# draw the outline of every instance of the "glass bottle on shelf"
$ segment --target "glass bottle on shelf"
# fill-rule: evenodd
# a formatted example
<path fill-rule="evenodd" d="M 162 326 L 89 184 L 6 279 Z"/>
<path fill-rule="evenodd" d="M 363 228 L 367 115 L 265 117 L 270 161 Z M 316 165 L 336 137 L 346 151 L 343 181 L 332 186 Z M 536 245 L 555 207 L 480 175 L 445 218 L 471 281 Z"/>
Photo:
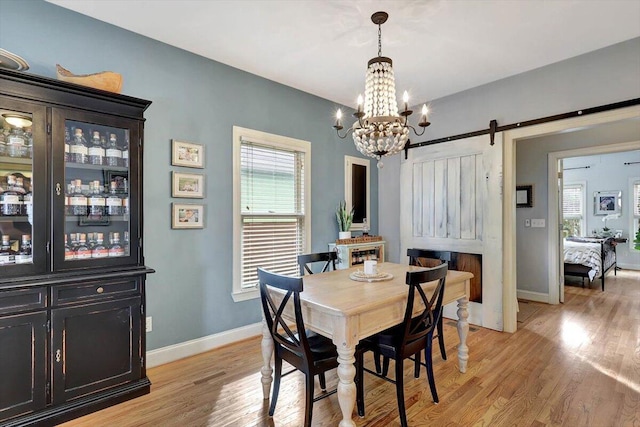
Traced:
<path fill-rule="evenodd" d="M 24 157 L 24 151 L 26 143 L 26 138 L 23 129 L 18 127 L 13 127 L 8 137 L 7 144 L 7 156 L 17 158 Z"/>
<path fill-rule="evenodd" d="M 69 243 L 71 239 L 71 238 L 68 239 L 66 233 L 64 237 L 65 243 L 65 260 L 71 260 L 75 259 L 75 251 L 74 251 L 72 243 Z"/>
<path fill-rule="evenodd" d="M 33 136 L 31 127 L 25 129 L 25 143 L 23 155 L 26 159 L 27 158 L 31 159 L 33 155 Z"/>
<path fill-rule="evenodd" d="M 105 207 L 106 203 L 105 198 L 102 194 L 99 181 L 95 180 L 90 182 L 89 187 L 89 197 L 87 197 L 87 214 L 91 216 L 103 216 L 105 213 Z"/>
<path fill-rule="evenodd" d="M 75 215 L 82 216 L 87 215 L 87 197 L 83 194 L 82 189 L 82 181 L 79 179 L 75 179 L 73 189 L 70 199 L 69 197 L 69 203 L 71 210 L 71 215 Z"/>
<path fill-rule="evenodd" d="M 370 229 L 367 220 L 367 218 L 363 218 L 363 224 L 362 226 L 363 236 L 368 236 Z"/>
<path fill-rule="evenodd" d="M 68 127 L 65 127 L 64 152 L 64 159 L 65 163 L 70 162 L 70 154 L 71 136 Z"/>
<path fill-rule="evenodd" d="M 23 196 L 24 191 L 20 192 L 19 193 L 16 181 L 16 176 L 10 173 L 7 177 L 5 190 L 0 195 L 0 216 L 18 216 L 22 214 Z"/>
<path fill-rule="evenodd" d="M 130 254 L 130 246 L 129 231 L 124 231 L 124 238 L 123 243 L 124 251 L 124 255 L 127 256 Z"/>
<path fill-rule="evenodd" d="M 88 163 L 94 165 L 104 165 L 105 150 L 101 143 L 100 134 L 98 131 L 93 131 L 93 135 L 89 145 L 88 152 Z"/>
<path fill-rule="evenodd" d="M 122 166 L 129 168 L 129 144 L 128 137 L 127 137 L 122 147 Z"/>
<path fill-rule="evenodd" d="M 95 241 L 94 245 L 92 249 L 92 258 L 103 258 L 109 256 L 109 252 L 108 248 L 104 244 L 104 233 L 95 233 Z"/>
<path fill-rule="evenodd" d="M 122 152 L 117 142 L 116 134 L 111 133 L 110 136 L 106 151 L 106 165 L 111 166 L 122 166 Z"/>
<path fill-rule="evenodd" d="M 111 234 L 110 243 L 108 251 L 110 257 L 118 257 L 124 255 L 124 249 L 120 242 L 120 232 L 112 232 Z"/>
<path fill-rule="evenodd" d="M 86 243 L 86 233 L 77 233 L 77 244 L 75 248 L 75 259 L 87 259 L 92 257 L 91 251 Z"/>
<path fill-rule="evenodd" d="M 31 263 L 32 261 L 32 250 L 31 235 L 27 234 L 23 234 L 21 240 L 21 244 L 20 249 L 15 256 L 15 260 L 16 264 Z"/>
<path fill-rule="evenodd" d="M 7 150 L 8 150 L 7 146 L 7 142 L 9 131 L 8 124 L 1 129 L 0 130 L 0 157 L 7 156 Z"/>
<path fill-rule="evenodd" d="M 116 215 L 123 215 L 123 203 L 122 199 L 118 193 L 117 185 L 116 181 L 111 181 L 109 194 L 106 199 L 106 213 L 113 216 Z"/>
<path fill-rule="evenodd" d="M 72 143 L 70 147 L 70 162 L 75 163 L 83 164 L 87 163 L 88 149 L 87 143 L 85 138 L 84 138 L 82 129 L 76 127 L 74 137 Z"/>
<path fill-rule="evenodd" d="M 1 238 L 0 249 L 0 265 L 13 264 L 15 263 L 15 251 L 13 251 L 11 247 L 10 236 L 3 234 Z"/>

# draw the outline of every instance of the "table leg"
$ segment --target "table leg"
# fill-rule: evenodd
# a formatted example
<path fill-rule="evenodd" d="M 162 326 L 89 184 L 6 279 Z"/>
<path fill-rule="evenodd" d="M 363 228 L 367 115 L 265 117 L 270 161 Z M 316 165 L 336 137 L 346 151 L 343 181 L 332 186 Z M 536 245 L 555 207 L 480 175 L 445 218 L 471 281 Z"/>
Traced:
<path fill-rule="evenodd" d="M 337 373 L 339 378 L 339 382 L 337 388 L 338 402 L 342 412 L 343 418 L 339 423 L 339 427 L 355 427 L 352 416 L 356 400 L 356 387 L 354 381 L 356 371 L 354 366 L 355 360 L 354 356 L 355 352 L 355 347 L 351 346 L 338 346 L 338 359 L 339 365 L 337 369 Z"/>
<path fill-rule="evenodd" d="M 457 300 L 458 302 L 457 306 L 458 306 L 457 314 L 458 318 L 457 325 L 457 329 L 460 341 L 458 348 L 458 354 L 459 368 L 460 372 L 465 373 L 467 369 L 467 364 L 469 357 L 469 350 L 466 342 L 469 329 L 468 316 L 468 300 L 466 296 Z"/>
<path fill-rule="evenodd" d="M 262 331 L 263 337 L 261 343 L 263 362 L 263 366 L 261 370 L 262 377 L 261 380 L 263 388 L 263 399 L 269 399 L 271 385 L 273 380 L 272 376 L 273 372 L 273 368 L 271 366 L 271 359 L 273 354 L 274 346 L 272 338 L 265 320 L 263 319 L 263 327 Z"/>

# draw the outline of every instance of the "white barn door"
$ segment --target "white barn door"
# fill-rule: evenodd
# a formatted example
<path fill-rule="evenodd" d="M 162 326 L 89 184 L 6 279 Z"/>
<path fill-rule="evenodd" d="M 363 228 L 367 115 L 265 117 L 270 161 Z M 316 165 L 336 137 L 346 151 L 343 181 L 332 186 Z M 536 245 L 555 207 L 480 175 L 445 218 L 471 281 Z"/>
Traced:
<path fill-rule="evenodd" d="M 491 147 L 488 134 L 486 135 L 408 150 L 409 158 L 401 163 L 401 257 L 405 257 L 407 248 L 418 248 L 478 254 L 482 255 L 482 303 L 469 302 L 469 321 L 474 324 L 497 330 L 503 330 L 502 289 L 503 254 L 502 249 L 502 134 L 495 134 L 495 144 Z M 445 307 L 444 316 L 457 319 L 455 303 Z"/>

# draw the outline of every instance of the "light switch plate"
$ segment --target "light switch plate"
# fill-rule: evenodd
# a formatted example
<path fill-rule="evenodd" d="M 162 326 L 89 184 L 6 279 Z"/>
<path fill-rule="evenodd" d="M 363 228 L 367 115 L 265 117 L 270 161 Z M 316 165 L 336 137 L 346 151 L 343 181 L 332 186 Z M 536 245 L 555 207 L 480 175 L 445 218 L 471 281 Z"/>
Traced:
<path fill-rule="evenodd" d="M 532 219 L 531 222 L 531 226 L 534 228 L 544 228 L 545 226 L 545 219 Z"/>
<path fill-rule="evenodd" d="M 524 226 L 527 227 L 531 227 L 531 220 L 529 219 L 525 219 L 524 222 Z"/>

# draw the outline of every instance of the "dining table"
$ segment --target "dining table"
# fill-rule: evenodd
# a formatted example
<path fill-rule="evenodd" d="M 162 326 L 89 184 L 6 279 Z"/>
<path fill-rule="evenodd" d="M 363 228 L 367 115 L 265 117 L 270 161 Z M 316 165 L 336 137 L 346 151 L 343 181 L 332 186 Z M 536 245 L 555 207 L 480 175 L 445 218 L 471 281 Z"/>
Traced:
<path fill-rule="evenodd" d="M 338 379 L 337 396 L 342 415 L 339 427 L 354 427 L 353 414 L 356 400 L 355 369 L 355 347 L 361 340 L 402 322 L 404 317 L 408 292 L 406 281 L 407 272 L 425 270 L 421 267 L 387 262 L 377 264 L 377 274 L 373 276 L 363 275 L 362 266 L 303 276 L 303 290 L 300 294 L 302 311 L 305 327 L 332 339 L 337 348 L 339 366 L 337 370 Z M 449 270 L 446 277 L 443 304 L 457 302 L 457 330 L 460 342 L 458 346 L 458 367 L 460 372 L 466 373 L 469 351 L 466 341 L 469 329 L 467 308 L 473 274 L 468 272 Z M 263 318 L 263 335 L 261 343 L 263 366 L 261 370 L 264 399 L 269 399 L 273 372 L 271 364 L 274 346 L 268 327 Z M 437 281 L 421 285 L 428 295 L 435 288 Z M 293 322 L 293 311 L 286 316 Z M 416 307 L 416 314 L 425 307 Z"/>

